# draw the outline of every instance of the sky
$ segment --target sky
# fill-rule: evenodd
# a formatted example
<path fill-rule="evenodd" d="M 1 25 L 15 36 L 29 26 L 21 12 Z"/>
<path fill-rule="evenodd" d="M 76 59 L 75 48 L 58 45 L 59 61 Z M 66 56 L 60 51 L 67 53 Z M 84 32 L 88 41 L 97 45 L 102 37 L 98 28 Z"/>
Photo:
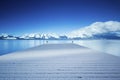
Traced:
<path fill-rule="evenodd" d="M 27 33 L 51 33 L 64 34 L 71 31 L 82 28 L 95 22 L 110 21 L 120 21 L 120 0 L 0 0 L 0 33 L 6 33 L 15 35 L 19 35 Z"/>

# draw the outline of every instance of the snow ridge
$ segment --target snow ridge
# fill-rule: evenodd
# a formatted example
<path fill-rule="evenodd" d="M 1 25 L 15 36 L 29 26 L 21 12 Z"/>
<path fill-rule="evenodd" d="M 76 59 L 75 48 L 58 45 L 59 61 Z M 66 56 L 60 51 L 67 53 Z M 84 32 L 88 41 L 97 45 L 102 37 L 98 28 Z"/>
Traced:
<path fill-rule="evenodd" d="M 104 22 L 96 22 L 91 24 L 91 25 L 81 28 L 77 30 L 75 30 L 65 35 L 59 35 L 55 33 L 44 34 L 36 33 L 26 34 L 16 37 L 14 35 L 2 34 L 0 35 L 0 39 L 51 39 L 49 40 L 56 39 L 120 39 L 120 22 L 116 21 L 108 21 Z"/>

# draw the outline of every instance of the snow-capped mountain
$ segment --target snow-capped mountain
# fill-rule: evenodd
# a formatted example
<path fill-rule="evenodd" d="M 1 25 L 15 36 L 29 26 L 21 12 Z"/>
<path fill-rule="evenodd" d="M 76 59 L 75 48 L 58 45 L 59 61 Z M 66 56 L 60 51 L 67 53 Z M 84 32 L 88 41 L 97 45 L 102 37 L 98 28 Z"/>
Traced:
<path fill-rule="evenodd" d="M 25 34 L 19 37 L 21 39 L 34 39 L 42 37 L 39 35 L 41 34 L 35 34 L 37 33 L 33 34 L 34 33 L 30 34 Z"/>
<path fill-rule="evenodd" d="M 21 39 L 59 39 L 59 35 L 55 34 L 56 33 L 45 34 L 33 33 L 31 34 L 25 34 L 19 37 Z"/>
<path fill-rule="evenodd" d="M 54 33 L 49 33 L 51 34 L 41 34 L 41 38 L 44 39 L 58 39 L 59 37 L 60 36 Z"/>
<path fill-rule="evenodd" d="M 1 34 L 0 37 L 0 39 L 17 39 L 17 37 L 11 35 L 5 34 Z"/>
<path fill-rule="evenodd" d="M 81 28 L 78 30 L 73 31 L 67 35 L 69 39 L 70 38 L 79 38 L 77 39 L 86 38 L 99 38 L 97 39 L 102 38 L 107 38 L 105 39 L 114 38 L 119 38 L 120 36 L 120 22 L 116 21 L 108 21 L 106 22 L 96 22 L 92 24 L 89 26 L 87 26 L 83 28 Z"/>
<path fill-rule="evenodd" d="M 61 37 L 63 36 L 60 36 L 54 33 L 46 34 L 32 33 L 30 34 L 25 34 L 21 36 L 17 37 L 15 37 L 11 35 L 6 34 L 2 34 L 0 35 L 0 39 L 63 39 Z"/>
<path fill-rule="evenodd" d="M 7 35 L 9 34 L 1 34 L 0 37 L 4 37 L 4 38 L 9 36 Z"/>
<path fill-rule="evenodd" d="M 13 36 L 14 35 L 2 34 L 0 35 L 0 39 L 40 39 L 45 40 L 43 39 L 51 40 L 56 39 L 54 40 L 65 39 L 63 40 L 70 39 L 120 39 L 120 22 L 116 21 L 108 21 L 106 22 L 96 22 L 88 26 L 81 28 L 77 30 L 75 30 L 69 33 L 70 34 L 63 35 L 59 35 L 54 33 L 44 34 L 37 33 L 25 34 L 21 36 L 17 37 Z"/>

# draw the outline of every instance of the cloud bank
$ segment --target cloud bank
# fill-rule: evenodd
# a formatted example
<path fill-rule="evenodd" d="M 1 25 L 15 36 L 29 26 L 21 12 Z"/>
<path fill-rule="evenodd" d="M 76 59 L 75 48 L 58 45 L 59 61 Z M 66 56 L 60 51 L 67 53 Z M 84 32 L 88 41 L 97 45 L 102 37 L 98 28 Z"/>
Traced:
<path fill-rule="evenodd" d="M 116 21 L 108 21 L 106 22 L 96 22 L 90 25 L 83 28 L 81 28 L 77 30 L 73 31 L 67 35 L 69 38 L 74 38 L 78 37 L 81 38 L 94 37 L 96 35 L 100 35 L 110 33 L 108 34 L 112 33 L 116 33 L 112 35 L 115 35 L 120 36 L 120 22 Z"/>

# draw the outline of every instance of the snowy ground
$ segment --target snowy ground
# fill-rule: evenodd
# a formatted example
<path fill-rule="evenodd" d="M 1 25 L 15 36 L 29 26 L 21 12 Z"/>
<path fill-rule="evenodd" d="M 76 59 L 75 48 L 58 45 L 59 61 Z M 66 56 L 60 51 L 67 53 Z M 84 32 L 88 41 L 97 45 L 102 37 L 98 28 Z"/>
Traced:
<path fill-rule="evenodd" d="M 11 53 L 6 55 L 0 56 L 0 80 L 120 80 L 120 58 L 112 55 L 95 51 L 88 48 L 84 47 L 74 44 L 46 44 L 40 46 L 23 51 Z"/>

